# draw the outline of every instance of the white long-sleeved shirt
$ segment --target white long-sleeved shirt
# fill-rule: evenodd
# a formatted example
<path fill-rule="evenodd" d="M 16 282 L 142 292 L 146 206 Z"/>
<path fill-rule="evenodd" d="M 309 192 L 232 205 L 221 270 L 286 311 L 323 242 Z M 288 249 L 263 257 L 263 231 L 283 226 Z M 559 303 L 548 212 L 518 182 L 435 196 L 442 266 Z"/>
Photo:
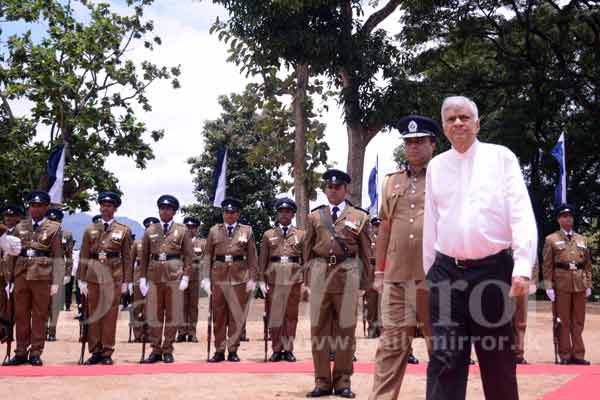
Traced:
<path fill-rule="evenodd" d="M 531 271 L 536 258 L 537 232 L 536 223 L 529 196 L 516 156 L 507 147 L 476 141 L 464 154 L 451 149 L 433 158 L 427 167 L 423 243 L 423 265 L 426 273 L 431 268 L 437 251 L 451 257 L 461 259 L 480 259 L 497 253 L 504 249 L 512 248 L 514 260 L 513 276 L 522 276 L 531 278 Z"/>

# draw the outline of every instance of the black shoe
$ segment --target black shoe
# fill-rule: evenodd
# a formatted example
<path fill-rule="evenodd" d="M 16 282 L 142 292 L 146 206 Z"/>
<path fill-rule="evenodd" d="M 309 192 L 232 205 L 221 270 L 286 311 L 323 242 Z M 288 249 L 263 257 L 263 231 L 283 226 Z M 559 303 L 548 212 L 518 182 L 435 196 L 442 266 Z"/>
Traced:
<path fill-rule="evenodd" d="M 196 336 L 188 335 L 187 340 L 188 342 L 197 343 L 199 342 Z"/>
<path fill-rule="evenodd" d="M 178 343 L 185 342 L 186 340 L 186 335 L 178 335 L 176 339 L 177 344 Z"/>
<path fill-rule="evenodd" d="M 133 343 L 141 343 L 142 341 L 142 339 L 140 338 L 134 338 L 133 341 Z"/>
<path fill-rule="evenodd" d="M 335 361 L 335 352 L 330 351 L 329 356 L 329 361 L 331 362 Z"/>
<path fill-rule="evenodd" d="M 43 364 L 42 360 L 41 360 L 40 356 L 30 356 L 29 361 L 32 366 L 42 366 Z"/>
<path fill-rule="evenodd" d="M 283 356 L 283 352 L 273 352 L 269 359 L 267 360 L 270 362 L 278 362 L 282 360 Z"/>
<path fill-rule="evenodd" d="M 523 357 L 516 357 L 515 361 L 516 363 L 517 364 L 526 365 L 528 364 L 527 360 Z"/>
<path fill-rule="evenodd" d="M 419 361 L 412 353 L 408 355 L 407 362 L 409 364 L 415 364 L 413 365 L 419 364 Z"/>
<path fill-rule="evenodd" d="M 144 360 L 143 359 L 143 363 L 148 364 L 156 363 L 157 362 L 162 361 L 162 355 L 157 353 L 151 353 L 149 357 Z"/>
<path fill-rule="evenodd" d="M 379 328 L 375 327 L 368 329 L 367 337 L 371 339 L 376 338 L 378 338 L 381 334 Z"/>
<path fill-rule="evenodd" d="M 213 357 L 208 360 L 209 363 L 216 363 L 225 361 L 225 356 L 224 352 L 215 352 L 213 356 Z"/>
<path fill-rule="evenodd" d="M 335 390 L 335 395 L 340 397 L 347 398 L 354 398 L 356 397 L 354 393 L 352 392 L 350 388 L 343 388 L 345 389 Z"/>
<path fill-rule="evenodd" d="M 166 363 L 173 363 L 174 361 L 174 357 L 172 353 L 167 353 L 163 354 L 163 362 Z"/>
<path fill-rule="evenodd" d="M 575 365 L 590 365 L 590 362 L 584 359 L 581 359 L 573 358 L 570 360 L 570 364 Z"/>
<path fill-rule="evenodd" d="M 245 334 L 240 337 L 240 341 L 245 342 L 249 342 L 250 340 Z"/>
<path fill-rule="evenodd" d="M 471 357 L 469 360 L 469 364 L 471 365 L 475 365 L 476 364 L 475 359 L 474 361 Z"/>
<path fill-rule="evenodd" d="M 358 361 L 357 360 L 356 354 L 353 354 L 352 361 L 354 362 Z"/>
<path fill-rule="evenodd" d="M 65 311 L 71 311 L 71 306 L 69 305 L 65 305 Z"/>
<path fill-rule="evenodd" d="M 101 363 L 103 365 L 113 365 L 114 363 L 111 357 L 112 356 L 106 356 L 102 358 Z"/>
<path fill-rule="evenodd" d="M 25 356 L 19 356 L 15 355 L 15 356 L 2 364 L 5 366 L 15 366 L 22 365 L 28 363 L 28 358 Z"/>
<path fill-rule="evenodd" d="M 569 365 L 571 362 L 571 360 L 567 359 L 561 359 L 558 363 L 558 364 L 563 365 Z"/>
<path fill-rule="evenodd" d="M 293 353 L 294 352 L 289 351 L 285 351 L 283 357 L 284 360 L 290 362 L 296 362 L 296 358 Z"/>
<path fill-rule="evenodd" d="M 240 362 L 240 358 L 238 357 L 237 352 L 229 352 L 228 354 L 227 361 L 234 362 Z"/>
<path fill-rule="evenodd" d="M 99 363 L 103 360 L 103 358 L 100 353 L 93 353 L 91 357 L 83 363 L 85 364 L 83 365 L 95 365 Z"/>
<path fill-rule="evenodd" d="M 327 390 L 327 389 L 314 388 L 312 391 L 307 393 L 306 397 L 310 398 L 321 397 L 329 396 L 333 393 L 331 389 Z"/>
<path fill-rule="evenodd" d="M 55 335 L 48 335 L 47 340 L 49 342 L 53 342 L 57 341 L 57 339 Z"/>

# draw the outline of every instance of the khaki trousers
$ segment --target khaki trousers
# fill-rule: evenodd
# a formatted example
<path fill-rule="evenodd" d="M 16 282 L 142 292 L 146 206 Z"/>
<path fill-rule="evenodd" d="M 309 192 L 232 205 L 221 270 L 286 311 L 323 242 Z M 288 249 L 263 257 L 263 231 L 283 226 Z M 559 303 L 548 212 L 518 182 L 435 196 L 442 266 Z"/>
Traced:
<path fill-rule="evenodd" d="M 224 352 L 226 348 L 230 352 L 237 352 L 240 344 L 240 339 L 247 316 L 249 308 L 249 294 L 246 290 L 246 283 L 232 285 L 232 284 L 219 282 L 213 284 L 212 302 L 213 306 L 212 310 L 216 352 Z"/>
<path fill-rule="evenodd" d="M 199 308 L 198 304 L 199 300 L 200 289 L 198 281 L 190 281 L 187 289 L 183 293 L 184 308 L 183 315 L 183 324 L 178 329 L 178 335 L 188 335 L 196 338 L 196 329 L 198 321 Z"/>
<path fill-rule="evenodd" d="M 130 323 L 132 327 L 134 339 L 142 340 L 142 335 L 145 333 L 148 334 L 147 329 L 144 333 L 144 328 L 145 308 L 146 301 L 139 288 L 139 284 L 134 284 L 134 290 L 132 300 L 132 306 L 130 316 Z"/>
<path fill-rule="evenodd" d="M 152 352 L 158 354 L 171 354 L 174 350 L 173 343 L 175 339 L 177 328 L 183 322 L 183 292 L 179 290 L 179 280 L 165 283 L 157 283 L 151 282 L 147 298 L 146 307 L 146 313 L 149 329 Z"/>
<path fill-rule="evenodd" d="M 14 295 L 16 300 L 15 305 L 16 345 L 15 354 L 20 357 L 34 356 L 41 356 L 45 344 L 46 326 L 49 314 L 50 298 L 50 287 L 51 283 L 48 281 L 39 281 L 27 280 L 22 276 L 18 276 L 15 281 Z"/>
<path fill-rule="evenodd" d="M 513 337 L 513 353 L 516 358 L 524 358 L 524 350 L 525 336 L 527 324 L 527 318 L 528 296 L 521 296 L 514 299 L 514 303 L 515 309 L 512 321 Z"/>
<path fill-rule="evenodd" d="M 121 284 L 112 282 L 99 284 L 88 282 L 88 289 L 88 335 L 87 340 L 90 353 L 98 353 L 105 357 L 112 355 L 115 349 L 116 331 Z"/>
<path fill-rule="evenodd" d="M 273 352 L 288 351 L 293 351 L 296 332 L 298 322 L 299 306 L 301 294 L 301 283 L 291 285 L 277 285 L 269 288 L 269 292 L 266 300 L 267 304 L 269 326 L 272 343 Z"/>
<path fill-rule="evenodd" d="M 561 321 L 559 331 L 559 355 L 561 359 L 572 359 L 570 358 L 584 359 L 585 353 L 585 347 L 582 336 L 584 326 L 586 310 L 586 300 L 585 291 L 577 292 L 565 292 L 556 290 L 556 308 L 557 314 Z"/>

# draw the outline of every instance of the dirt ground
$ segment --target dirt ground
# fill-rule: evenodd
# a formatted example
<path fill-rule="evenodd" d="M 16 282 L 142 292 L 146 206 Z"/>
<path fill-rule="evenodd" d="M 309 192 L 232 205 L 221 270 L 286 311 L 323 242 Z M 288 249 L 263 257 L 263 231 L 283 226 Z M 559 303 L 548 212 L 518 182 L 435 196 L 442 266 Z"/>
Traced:
<path fill-rule="evenodd" d="M 50 399 L 64 398 L 91 399 L 95 398 L 112 399 L 257 399 L 300 399 L 313 387 L 313 376 L 308 373 L 278 373 L 278 364 L 271 364 L 274 372 L 269 374 L 227 373 L 134 375 L 125 376 L 61 377 L 27 378 L 15 377 L 0 377 L 0 387 L 3 393 L 9 393 L 11 398 Z M 526 357 L 531 364 L 553 364 L 550 303 L 530 301 L 527 332 Z M 78 325 L 73 312 L 63 312 L 60 316 L 57 342 L 47 343 L 43 356 L 45 365 L 75 365 L 79 356 Z M 530 374 L 523 371 L 519 376 L 520 399 L 541 399 L 546 394 L 558 388 L 574 377 L 576 373 L 554 374 Z M 263 300 L 257 300 L 253 303 L 247 326 L 250 342 L 242 343 L 239 353 L 243 363 L 262 362 L 264 355 L 262 316 Z M 121 312 L 119 316 L 117 348 L 113 358 L 118 365 L 138 363 L 142 345 L 127 343 L 128 329 L 128 312 Z M 587 347 L 586 358 L 596 365 L 600 364 L 600 347 L 593 345 L 600 342 L 600 305 L 589 304 L 584 337 Z M 200 343 L 176 343 L 175 353 L 176 363 L 203 363 L 206 359 L 206 320 L 202 319 L 197 326 Z M 311 362 L 308 310 L 307 304 L 303 302 L 295 349 L 295 354 L 299 361 Z M 425 375 L 414 371 L 405 377 L 401 395 L 402 399 L 425 399 Z M 373 361 L 378 340 L 364 338 L 360 318 L 357 328 L 357 355 L 359 363 L 369 363 Z M 367 399 L 372 383 L 372 374 L 356 373 L 352 379 L 352 387 L 359 399 Z M 482 399 L 483 395 L 479 375 L 471 373 L 469 382 L 468 399 Z M 423 339 L 416 339 L 413 345 L 415 355 L 424 363 L 427 359 Z M 204 318 L 207 314 L 207 299 L 201 299 L 200 314 Z"/>

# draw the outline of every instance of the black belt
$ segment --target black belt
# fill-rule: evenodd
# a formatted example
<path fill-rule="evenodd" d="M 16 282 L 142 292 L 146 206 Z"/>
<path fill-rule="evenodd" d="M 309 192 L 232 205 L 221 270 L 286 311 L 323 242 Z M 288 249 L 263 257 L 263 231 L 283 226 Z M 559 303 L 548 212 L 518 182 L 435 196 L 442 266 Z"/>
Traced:
<path fill-rule="evenodd" d="M 222 262 L 229 262 L 244 261 L 246 260 L 246 256 L 240 255 L 215 255 L 214 260 Z"/>
<path fill-rule="evenodd" d="M 299 263 L 300 261 L 300 257 L 298 256 L 273 256 L 269 258 L 271 262 L 282 262 Z"/>
<path fill-rule="evenodd" d="M 151 258 L 152 258 L 153 261 L 168 261 L 176 259 L 180 259 L 180 255 L 174 254 L 165 254 L 165 255 L 161 257 L 161 255 L 152 254 Z"/>
<path fill-rule="evenodd" d="M 95 253 L 91 255 L 91 259 L 98 259 L 100 258 L 100 254 L 102 254 L 107 258 L 116 258 L 120 257 L 121 253 L 119 252 L 107 252 L 103 253 L 101 252 L 99 253 Z"/>
<path fill-rule="evenodd" d="M 19 255 L 23 257 L 51 257 L 51 252 L 32 249 L 30 248 L 22 248 L 21 251 Z"/>
<path fill-rule="evenodd" d="M 497 262 L 503 258 L 511 256 L 511 252 L 508 248 L 495 254 L 479 259 L 459 259 L 448 256 L 439 252 L 436 252 L 436 258 L 446 263 L 453 264 L 458 268 L 465 269 L 476 268 L 495 262 Z"/>
<path fill-rule="evenodd" d="M 344 255 L 335 256 L 337 255 L 332 255 L 324 257 L 323 257 L 327 262 L 329 266 L 334 266 L 341 263 L 350 258 L 354 258 L 356 254 L 350 254 L 346 256 Z"/>
<path fill-rule="evenodd" d="M 558 262 L 560 263 L 555 263 L 556 268 L 567 270 L 571 270 L 571 265 L 570 263 L 566 263 Z M 575 267 L 575 269 L 579 270 L 580 269 L 584 269 L 584 264 L 582 263 L 573 263 Z"/>

